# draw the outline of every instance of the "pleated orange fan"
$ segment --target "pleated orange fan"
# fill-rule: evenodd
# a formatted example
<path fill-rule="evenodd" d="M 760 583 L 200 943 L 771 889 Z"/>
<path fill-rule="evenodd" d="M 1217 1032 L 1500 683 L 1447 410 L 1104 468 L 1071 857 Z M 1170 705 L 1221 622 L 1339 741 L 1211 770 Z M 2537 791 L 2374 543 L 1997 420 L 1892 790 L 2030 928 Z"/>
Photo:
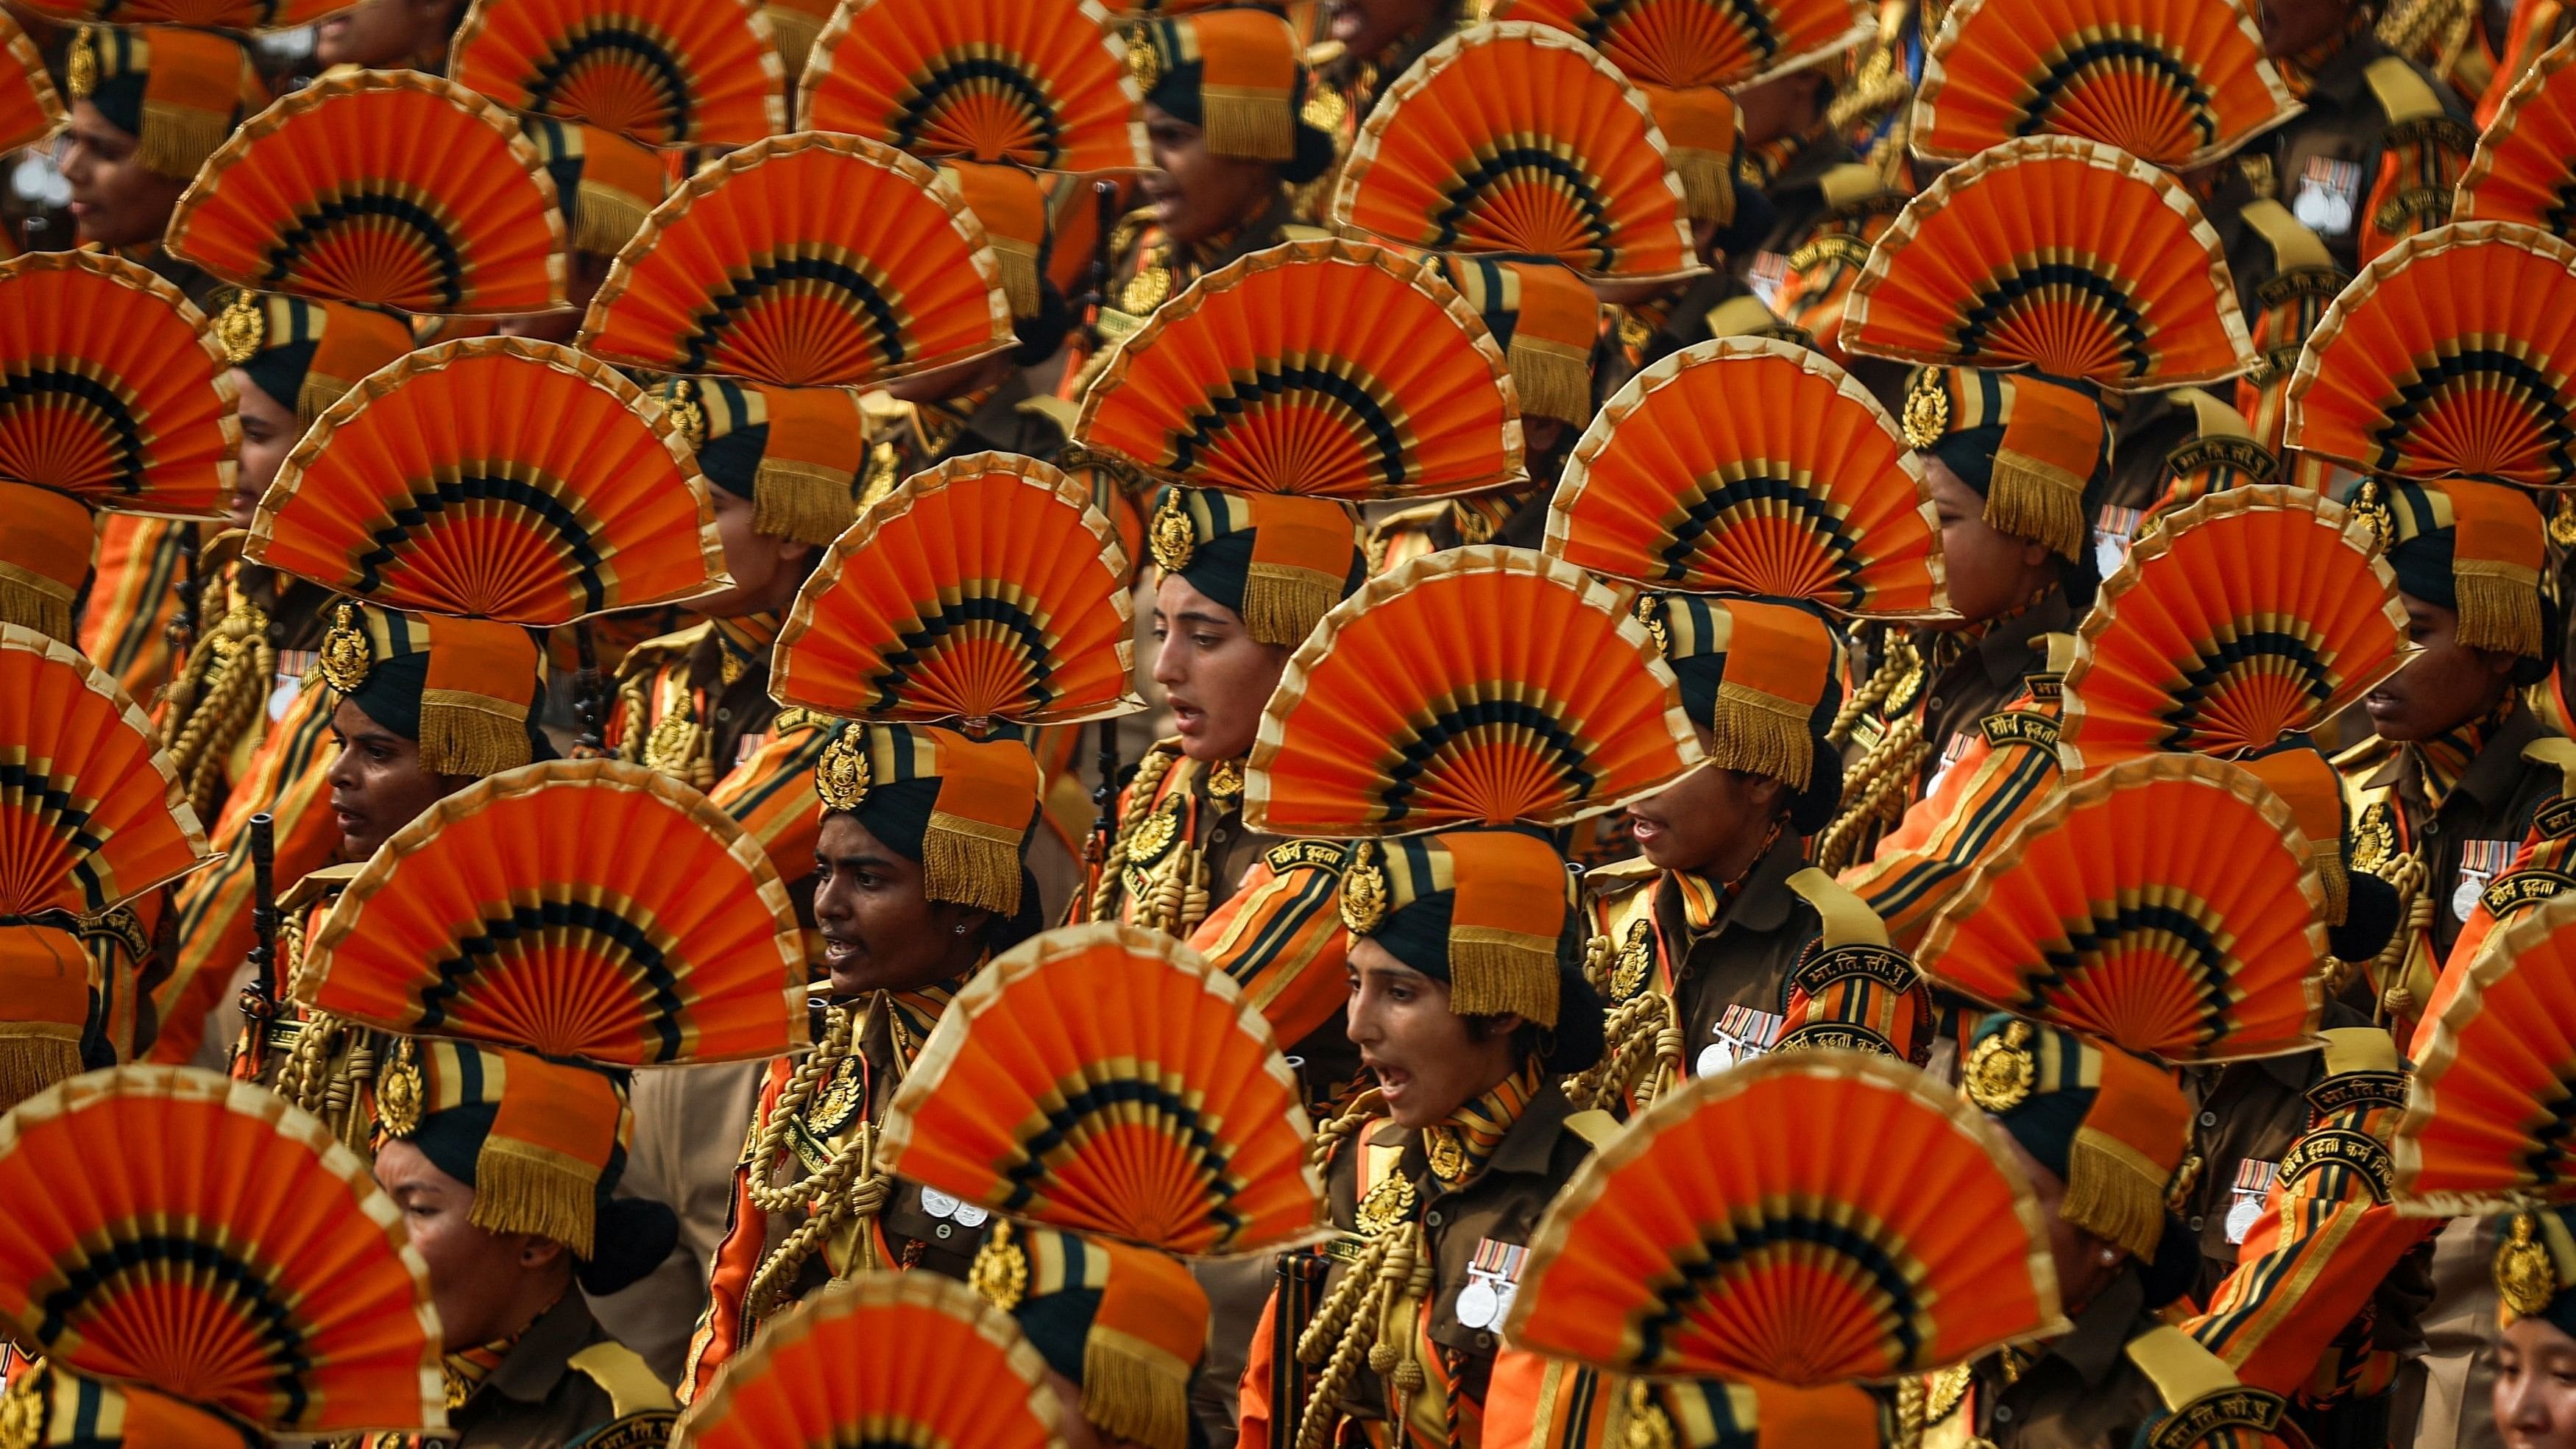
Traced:
<path fill-rule="evenodd" d="M 13 77 L 0 81 L 0 150 L 13 150 L 39 143 L 69 124 L 69 114 L 51 82 L 40 52 L 14 19 L 0 13 L 0 47 L 17 66 Z"/>
<path fill-rule="evenodd" d="M 1261 251 L 1207 274 L 1164 304 L 1115 350 L 1084 398 L 1075 433 L 1087 447 L 1125 457 L 1153 475 L 1237 493 L 1283 493 L 1351 500 L 1434 497 L 1526 482 L 1519 412 L 1508 361 L 1475 311 L 1443 278 L 1436 263 L 1411 260 L 1378 246 L 1305 240 Z"/>
<path fill-rule="evenodd" d="M 616 1066 L 768 1059 L 807 1044 L 805 960 L 794 907 L 760 843 L 701 795 L 653 770 L 615 760 L 546 761 L 486 779 L 442 801 L 390 838 L 348 887 L 313 938 L 292 990 L 303 1005 L 403 1035 L 450 1036 Z"/>
<path fill-rule="evenodd" d="M 2312 489 L 2250 484 L 2211 495 L 2163 520 L 2103 586 L 2081 629 L 2083 645 L 2064 680 L 2062 748 L 2068 770 L 2078 773 L 2146 753 L 2184 750 L 2228 758 L 2269 747 L 2286 734 L 2314 731 L 2401 667 L 2409 648 L 2409 622 L 2369 524 Z"/>
<path fill-rule="evenodd" d="M 139 264 L 103 252 L 27 252 L 0 265 L 0 480 L 49 488 L 101 508 L 178 517 L 220 518 L 233 488 L 239 440 L 235 393 L 224 352 L 211 336 L 208 321 L 178 290 Z"/>
<path fill-rule="evenodd" d="M 866 136 L 912 153 L 1079 173 L 1148 168 L 1141 118 L 1142 98 L 1108 14 L 1093 0 L 854 0 L 840 9 L 817 40 L 798 88 L 797 113 L 801 127 Z"/>
<path fill-rule="evenodd" d="M 1666 165 L 1667 146 L 1642 96 L 1600 55 L 1562 31 L 1543 25 L 1504 22 L 1463 30 L 1427 53 L 1389 87 L 1362 125 L 1333 194 L 1329 218 L 1335 227 L 1419 248 L 1561 262 L 1589 276 L 1626 281 L 1677 280 L 1700 273 L 1681 187 Z"/>
<path fill-rule="evenodd" d="M 2467 222 L 2423 232 L 2382 254 L 2336 298 L 2310 336 L 2288 390 L 2286 446 L 2377 474 L 2419 479 L 2462 477 L 2533 486 L 2576 481 L 2576 257 L 2576 246 L 2531 228 L 2497 222 Z"/>
<path fill-rule="evenodd" d="M 2002 1133 L 1961 1097 L 1918 1070 L 1865 1053 L 1824 1050 L 1773 1055 L 1682 1085 L 1585 1162 L 1540 1222 L 1504 1332 L 1513 1345 L 1629 1374 L 1771 1380 L 1797 1387 L 1929 1370 L 2064 1327 L 2044 1216 Z"/>
<path fill-rule="evenodd" d="M 505 315 L 555 310 L 565 306 L 564 227 L 552 181 L 508 112 L 455 82 L 407 70 L 328 77 L 286 97 L 245 123 L 210 157 L 173 212 L 164 245 L 171 255 L 244 288 L 440 315 Z"/>
<path fill-rule="evenodd" d="M 929 1273 L 870 1273 L 828 1285 L 767 1327 L 754 1343 L 727 1363 L 674 1429 L 671 1449 L 838 1449 L 847 1445 L 951 1445 L 974 1449 L 1063 1449 L 1061 1400 L 1047 1382 L 1045 1361 L 1009 1317 L 964 1284 Z"/>
<path fill-rule="evenodd" d="M 1504 0 L 1491 18 L 1544 25 L 1575 34 L 1633 81 L 1676 89 L 1743 86 L 1805 67 L 1851 48 L 1876 32 L 1876 15 L 1864 0 Z"/>
<path fill-rule="evenodd" d="M 2576 1157 L 2571 1157 L 2565 1080 L 2576 1067 L 2576 897 L 2560 896 L 2530 907 L 2493 933 L 2466 967 L 2444 1006 L 2418 1034 L 2407 1110 L 2394 1137 L 2397 1200 L 2405 1212 L 2454 1216 L 2576 1200 Z"/>
<path fill-rule="evenodd" d="M 786 129 L 786 78 L 771 28 L 757 0 L 477 0 L 454 36 L 448 72 L 455 80 L 514 109 L 584 122 L 656 147 L 745 145 Z"/>
<path fill-rule="evenodd" d="M 153 726 L 111 677 L 69 645 L 13 624 L 0 627 L 0 729 L 0 916 L 29 916 L 55 910 L 86 918 L 106 911 L 215 860 Z"/>
<path fill-rule="evenodd" d="M 2178 172 L 2207 166 L 2304 109 L 2264 52 L 2261 34 L 2247 0 L 1959 0 L 1932 43 L 1914 104 L 1911 141 L 1917 152 L 1957 161 L 2016 137 L 2045 133 L 2077 136 L 2110 145 L 2157 166 Z"/>
<path fill-rule="evenodd" d="M 1002 956 L 961 989 L 894 1097 L 879 1138 L 878 1159 L 886 1171 L 997 1211 L 1054 1228 L 1105 1235 L 1159 1250 L 1201 1257 L 1273 1251 L 1314 1240 L 1322 1213 L 1321 1183 L 1305 1162 L 1311 1131 L 1295 1079 L 1264 1021 L 1225 972 L 1163 933 L 1108 922 L 1047 932 Z"/>
<path fill-rule="evenodd" d="M 422 350 L 369 378 L 322 415 L 290 455 L 254 517 L 246 557 L 390 607 L 550 628 L 598 613 L 696 598 L 726 580 L 707 487 L 676 427 L 616 370 L 557 344 L 487 337 Z"/>
<path fill-rule="evenodd" d="M 658 206 L 621 253 L 585 318 L 580 345 L 605 359 L 671 372 L 735 376 L 775 385 L 864 387 L 982 357 L 1015 345 L 1010 307 L 983 227 L 949 185 L 921 162 L 861 138 L 801 133 L 756 143 L 707 166 Z"/>
<path fill-rule="evenodd" d="M 1944 174 L 1912 200 L 1877 243 L 1846 305 L 1841 341 L 1851 353 L 1926 364 L 2037 371 L 2123 391 L 2165 389 L 2235 377 L 2257 361 L 2219 239 L 2180 181 L 2111 147 L 2074 137 L 2042 136 L 2007 142 Z"/>
<path fill-rule="evenodd" d="M 2323 888 L 2287 806 L 2243 769 L 2200 755 L 2165 754 L 2118 763 L 2048 799 L 1995 845 L 1933 924 L 1915 955 L 1918 969 L 1936 987 L 2174 1063 L 2273 1056 L 2309 1045 L 2322 1009 L 2316 966 L 2327 956 Z"/>
<path fill-rule="evenodd" d="M 1129 687 L 1133 645 L 1132 569 L 1108 519 L 1092 506 L 1090 488 L 1034 457 L 986 453 L 956 459 L 912 478 L 869 509 L 830 549 L 803 587 L 777 642 L 771 692 L 779 702 L 845 717 L 917 722 L 1004 720 L 1023 725 L 1069 723 L 1131 713 L 1144 705 Z"/>
<path fill-rule="evenodd" d="M 2493 122 L 2487 126 L 2456 192 L 2451 221 L 2512 221 L 2538 227 L 2564 239 L 2576 230 L 2576 35 L 2544 51 L 2512 86 Z"/>
<path fill-rule="evenodd" d="M 1244 815 L 1251 829 L 1290 836 L 1383 837 L 1477 823 L 1563 826 L 1654 794 L 1702 762 L 1702 749 L 1680 701 L 1678 684 L 1646 628 L 1629 613 L 1625 596 L 1570 566 L 1528 550 L 1483 546 L 1428 555 L 1371 582 L 1335 608 L 1294 655 L 1266 709 L 1248 765 Z"/>
<path fill-rule="evenodd" d="M 172 25 L 232 31 L 290 30 L 314 23 L 332 14 L 351 8 L 358 0 L 12 0 L 29 13 L 62 22 L 95 21 L 123 26 Z"/>
<path fill-rule="evenodd" d="M 1770 339 L 1729 336 L 1668 355 L 1626 384 L 1600 411 L 1567 462 L 1550 508 L 1545 552 L 1597 574 L 1657 589 L 1808 600 L 1855 618 L 1910 620 L 1950 617 L 1937 516 L 1922 467 L 1886 410 L 1838 366 L 1810 349 Z"/>
<path fill-rule="evenodd" d="M 137 1382 L 291 1436 L 444 1428 L 439 1335 L 424 1264 L 411 1247 L 395 1206 L 327 1126 L 261 1086 L 183 1067 L 128 1066 L 80 1075 L 0 1116 L 0 1234 L 0 1321 L 20 1343 L 77 1372 Z"/>

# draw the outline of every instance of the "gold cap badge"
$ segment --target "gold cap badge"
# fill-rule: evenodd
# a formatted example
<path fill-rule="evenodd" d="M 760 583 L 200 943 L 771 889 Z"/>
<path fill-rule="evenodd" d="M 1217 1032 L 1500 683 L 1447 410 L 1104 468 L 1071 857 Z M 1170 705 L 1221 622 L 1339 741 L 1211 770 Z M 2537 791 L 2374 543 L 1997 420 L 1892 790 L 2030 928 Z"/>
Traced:
<path fill-rule="evenodd" d="M 2021 1105 L 2030 1096 L 2037 1074 L 2036 1058 L 2029 1045 L 2035 1033 L 2027 1022 L 2015 1020 L 2000 1033 L 1979 1043 L 1969 1060 L 1964 1073 L 1964 1087 L 1973 1105 L 1989 1113 L 2003 1113 Z"/>

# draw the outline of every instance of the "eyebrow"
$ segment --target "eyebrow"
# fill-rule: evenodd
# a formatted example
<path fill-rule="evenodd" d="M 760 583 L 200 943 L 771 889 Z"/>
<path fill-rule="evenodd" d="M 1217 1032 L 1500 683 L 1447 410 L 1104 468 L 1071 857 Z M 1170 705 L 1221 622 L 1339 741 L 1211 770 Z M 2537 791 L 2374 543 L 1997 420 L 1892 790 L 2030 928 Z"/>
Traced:
<path fill-rule="evenodd" d="M 894 863 L 890 857 L 877 854 L 861 854 L 834 858 L 817 850 L 815 857 L 817 863 L 836 870 L 868 868 L 885 869 Z"/>
<path fill-rule="evenodd" d="M 1232 622 L 1218 615 L 1199 610 L 1187 610 L 1170 617 L 1177 622 L 1193 622 L 1227 627 Z"/>

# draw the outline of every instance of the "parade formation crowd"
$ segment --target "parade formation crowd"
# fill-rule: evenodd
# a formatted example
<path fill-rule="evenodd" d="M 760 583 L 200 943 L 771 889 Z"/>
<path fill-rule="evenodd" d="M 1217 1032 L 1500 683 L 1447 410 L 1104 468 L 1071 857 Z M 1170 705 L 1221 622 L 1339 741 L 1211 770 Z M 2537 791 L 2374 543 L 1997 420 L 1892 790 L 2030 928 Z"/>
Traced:
<path fill-rule="evenodd" d="M 2533 0 L 4 0 L 0 138 L 20 180 L 0 269 L 0 1449 L 1215 1449 L 2576 1449 L 2576 7 Z"/>

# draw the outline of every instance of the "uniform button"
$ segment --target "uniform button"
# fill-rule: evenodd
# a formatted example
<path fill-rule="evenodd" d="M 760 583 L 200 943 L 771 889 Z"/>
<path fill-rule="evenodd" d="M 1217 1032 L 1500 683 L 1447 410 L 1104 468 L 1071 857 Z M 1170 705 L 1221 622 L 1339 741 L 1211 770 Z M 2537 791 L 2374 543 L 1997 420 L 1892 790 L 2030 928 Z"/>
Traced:
<path fill-rule="evenodd" d="M 944 1241 L 953 1236 L 953 1224 L 946 1222 L 941 1222 L 935 1226 L 934 1234 L 937 1239 Z"/>
<path fill-rule="evenodd" d="M 1477 1348 L 1481 1350 L 1492 1349 L 1494 1341 L 1493 1334 L 1486 1332 L 1479 1332 L 1476 1336 L 1474 1341 Z"/>
<path fill-rule="evenodd" d="M 720 707 L 716 712 L 716 718 L 719 723 L 729 722 L 732 717 L 732 712 L 729 707 Z"/>
<path fill-rule="evenodd" d="M 2214 1127 L 2218 1121 L 2217 1115 L 2212 1111 L 2204 1111 L 2199 1115 L 2198 1122 L 2203 1127 Z"/>
<path fill-rule="evenodd" d="M 1992 1417 L 1996 1423 L 2005 1424 L 2011 1423 L 2014 1417 L 2013 1411 L 2009 1405 L 1998 1405 L 1995 1409 Z"/>
<path fill-rule="evenodd" d="M 1212 845 L 1223 845 L 1230 839 L 1230 830 L 1225 827 L 1219 827 L 1211 832 L 1210 839 Z"/>
<path fill-rule="evenodd" d="M 1945 702 L 1942 698 L 1935 696 L 1928 700 L 1926 706 L 1927 712 L 1936 713 L 1942 710 Z"/>
<path fill-rule="evenodd" d="M 1433 1210 L 1426 1215 L 1426 1224 L 1431 1227 L 1438 1227 L 1443 1225 L 1444 1219 L 1443 1214 L 1437 1210 Z"/>
<path fill-rule="evenodd" d="M 2194 1215 L 2188 1221 L 2189 1230 L 2195 1233 L 2202 1231 L 2205 1219 L 2199 1215 Z"/>

